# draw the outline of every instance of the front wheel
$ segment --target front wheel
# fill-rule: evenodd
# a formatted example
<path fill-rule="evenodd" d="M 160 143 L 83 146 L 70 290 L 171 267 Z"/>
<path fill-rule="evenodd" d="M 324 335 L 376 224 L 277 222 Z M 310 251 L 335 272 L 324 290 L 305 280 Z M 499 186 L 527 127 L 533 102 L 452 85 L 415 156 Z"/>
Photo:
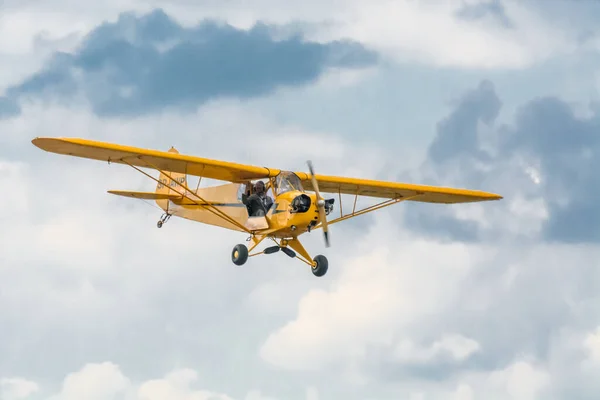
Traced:
<path fill-rule="evenodd" d="M 233 263 L 239 266 L 243 265 L 247 260 L 248 258 L 248 249 L 245 245 L 241 244 L 237 244 L 233 249 L 232 254 L 232 259 Z"/>
<path fill-rule="evenodd" d="M 320 277 L 321 277 L 326 274 L 326 273 L 328 269 L 328 261 L 326 257 L 322 255 L 317 255 L 314 259 L 315 264 L 312 268 L 312 272 L 315 276 Z"/>

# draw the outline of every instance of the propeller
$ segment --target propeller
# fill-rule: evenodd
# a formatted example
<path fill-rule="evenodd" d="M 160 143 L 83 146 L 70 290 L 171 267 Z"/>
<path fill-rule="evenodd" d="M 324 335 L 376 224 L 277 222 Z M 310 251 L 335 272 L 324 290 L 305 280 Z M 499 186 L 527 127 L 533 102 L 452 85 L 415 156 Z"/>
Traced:
<path fill-rule="evenodd" d="M 326 247 L 330 247 L 329 237 L 328 232 L 328 225 L 326 217 L 325 206 L 325 199 L 321 195 L 319 190 L 318 183 L 315 177 L 313 166 L 311 160 L 307 161 L 307 162 L 312 181 L 312 185 L 317 197 L 317 205 L 319 213 L 323 231 L 325 243 Z"/>

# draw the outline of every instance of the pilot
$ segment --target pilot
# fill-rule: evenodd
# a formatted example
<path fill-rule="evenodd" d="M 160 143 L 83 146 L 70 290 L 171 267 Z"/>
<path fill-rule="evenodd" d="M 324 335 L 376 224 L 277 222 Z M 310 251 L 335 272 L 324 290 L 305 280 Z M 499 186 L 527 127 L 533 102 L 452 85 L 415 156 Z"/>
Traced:
<path fill-rule="evenodd" d="M 264 216 L 272 205 L 273 201 L 270 196 L 266 194 L 266 190 L 265 185 L 263 181 L 257 181 L 254 187 L 254 192 L 251 196 L 243 195 L 242 198 L 243 203 L 247 205 L 250 216 Z"/>

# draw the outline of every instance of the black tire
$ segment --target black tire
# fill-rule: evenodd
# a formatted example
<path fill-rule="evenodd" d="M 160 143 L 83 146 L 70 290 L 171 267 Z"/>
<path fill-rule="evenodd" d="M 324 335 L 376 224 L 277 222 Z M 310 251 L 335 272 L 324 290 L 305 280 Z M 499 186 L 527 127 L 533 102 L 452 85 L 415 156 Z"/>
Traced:
<path fill-rule="evenodd" d="M 248 257 L 248 249 L 245 245 L 241 244 L 238 244 L 233 248 L 231 257 L 234 264 L 240 266 L 244 264 L 247 261 Z"/>
<path fill-rule="evenodd" d="M 162 221 L 158 221 L 157 223 L 157 227 L 160 228 L 162 228 L 163 224 L 163 223 Z"/>
<path fill-rule="evenodd" d="M 316 265 L 312 267 L 312 272 L 315 276 L 320 277 L 324 276 L 327 273 L 328 269 L 328 261 L 326 257 L 322 255 L 318 255 L 313 259 L 316 263 Z"/>

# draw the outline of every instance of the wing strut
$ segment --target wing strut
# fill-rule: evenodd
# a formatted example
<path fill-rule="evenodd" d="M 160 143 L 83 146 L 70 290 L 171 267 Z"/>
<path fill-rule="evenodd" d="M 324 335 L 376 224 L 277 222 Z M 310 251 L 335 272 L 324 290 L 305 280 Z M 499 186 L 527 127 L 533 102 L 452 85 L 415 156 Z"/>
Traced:
<path fill-rule="evenodd" d="M 411 200 L 417 197 L 424 195 L 424 193 L 417 193 L 419 194 L 404 197 L 400 197 L 387 200 L 381 202 L 358 211 L 355 211 L 356 203 L 356 197 L 355 199 L 353 212 L 345 215 L 327 222 L 329 225 L 364 214 L 404 201 Z M 312 229 L 320 228 L 322 224 L 319 224 Z"/>
<path fill-rule="evenodd" d="M 176 184 L 184 188 L 187 192 L 192 193 L 201 201 L 205 204 L 203 204 L 191 198 L 184 193 L 182 193 L 171 187 L 171 191 L 172 190 L 191 201 L 200 206 L 207 207 L 207 210 L 238 227 L 248 233 L 252 235 L 254 233 L 228 215 L 211 204 L 196 193 L 191 191 L 187 186 L 181 183 L 171 179 L 171 181 L 176 182 Z M 160 181 L 154 177 L 143 171 L 139 168 L 123 159 L 122 157 L 121 161 L 128 165 L 157 182 L 160 183 Z M 150 165 L 155 169 L 160 172 L 161 170 L 157 168 L 153 165 L 146 161 Z"/>

